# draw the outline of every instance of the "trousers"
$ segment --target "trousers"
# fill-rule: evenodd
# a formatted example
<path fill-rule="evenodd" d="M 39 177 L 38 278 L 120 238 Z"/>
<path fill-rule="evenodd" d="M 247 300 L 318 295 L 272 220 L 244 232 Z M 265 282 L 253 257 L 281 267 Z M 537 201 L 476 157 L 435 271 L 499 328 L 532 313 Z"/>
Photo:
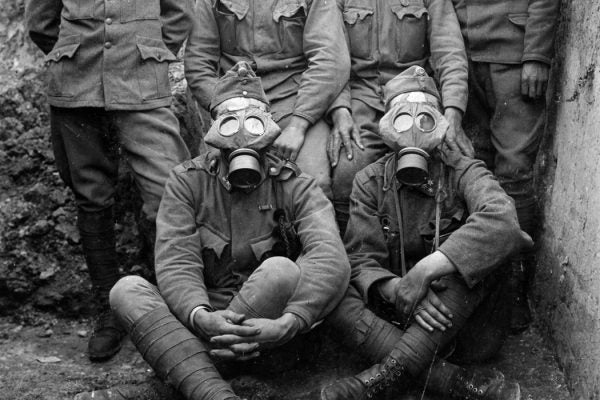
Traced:
<path fill-rule="evenodd" d="M 149 220 L 154 221 L 165 183 L 172 168 L 190 157 L 190 153 L 179 134 L 179 123 L 170 108 L 165 107 L 143 111 L 107 111 L 101 108 L 72 108 L 50 107 L 52 144 L 58 170 L 62 179 L 73 191 L 78 207 L 85 212 L 98 212 L 113 206 L 118 176 L 119 155 L 122 153 L 132 170 L 143 201 L 143 211 Z"/>
<path fill-rule="evenodd" d="M 545 99 L 526 99 L 521 94 L 521 65 L 487 63 L 469 61 L 469 100 L 464 120 L 465 130 L 472 138 L 476 152 L 476 157 L 482 159 L 495 174 L 503 188 L 515 201 L 520 224 L 522 229 L 531 235 L 535 229 L 535 189 L 533 183 L 533 167 L 545 124 Z"/>
<path fill-rule="evenodd" d="M 350 347 L 359 351 L 373 363 L 381 362 L 392 350 L 397 350 L 403 357 L 406 365 L 412 376 L 417 376 L 431 363 L 433 359 L 448 350 L 448 346 L 455 340 L 456 346 L 454 357 L 463 362 L 478 362 L 491 357 L 496 353 L 503 343 L 508 331 L 507 320 L 508 309 L 503 300 L 505 278 L 482 283 L 470 290 L 462 278 L 457 275 L 448 275 L 441 280 L 448 288 L 436 294 L 452 314 L 452 326 L 445 331 L 435 330 L 430 332 L 421 327 L 409 316 L 398 316 L 375 306 L 376 302 L 367 305 L 356 289 L 351 285 L 342 301 L 326 320 L 341 342 Z"/>

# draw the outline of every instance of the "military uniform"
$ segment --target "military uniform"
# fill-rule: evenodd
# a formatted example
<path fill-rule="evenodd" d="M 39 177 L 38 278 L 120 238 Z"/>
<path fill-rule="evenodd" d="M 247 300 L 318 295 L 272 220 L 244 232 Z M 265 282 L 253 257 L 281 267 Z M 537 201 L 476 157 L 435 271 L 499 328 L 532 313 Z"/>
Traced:
<path fill-rule="evenodd" d="M 483 137 L 475 137 L 477 156 L 483 159 L 495 173 L 504 189 L 515 199 L 521 227 L 531 235 L 535 229 L 535 201 L 533 183 L 533 165 L 545 124 L 545 94 L 539 99 L 524 99 L 521 93 L 521 71 L 523 63 L 533 61 L 550 65 L 553 54 L 553 41 L 559 4 L 558 0 L 505 0 L 499 1 L 471 0 L 453 0 L 465 42 L 469 61 L 469 102 L 465 119 L 466 131 Z"/>
<path fill-rule="evenodd" d="M 171 93 L 168 77 L 168 63 L 174 59 L 191 26 L 191 5 L 189 0 L 114 1 L 74 0 L 30 0 L 26 7 L 27 26 L 32 39 L 46 55 L 51 124 L 52 143 L 58 169 L 62 178 L 73 190 L 79 211 L 78 222 L 85 254 L 93 285 L 108 305 L 108 292 L 119 276 L 115 247 L 113 207 L 118 170 L 118 149 L 119 145 L 133 171 L 143 201 L 143 211 L 153 224 L 169 170 L 190 156 L 178 130 L 178 121 L 170 109 Z M 90 340 L 90 358 L 104 358 L 115 352 L 106 350 L 106 346 L 119 350 L 110 333 L 97 347 Z M 104 323 L 114 331 L 119 329 L 110 322 Z"/>
<path fill-rule="evenodd" d="M 383 88 L 388 81 L 401 72 L 414 65 L 434 71 L 439 84 L 444 108 L 453 107 L 465 112 L 467 100 L 467 61 L 457 19 L 451 4 L 445 0 L 336 0 L 342 14 L 350 49 L 352 63 L 349 85 L 336 101 L 334 107 L 346 107 L 351 110 L 353 119 L 358 126 L 365 151 L 355 150 L 351 161 L 342 155 L 332 174 L 335 209 L 339 219 L 348 220 L 348 200 L 356 172 L 385 154 L 388 150 L 377 134 L 378 124 L 385 110 Z"/>
<path fill-rule="evenodd" d="M 251 318 L 277 318 L 286 313 L 292 313 L 301 321 L 305 331 L 323 318 L 335 307 L 349 281 L 349 264 L 336 228 L 332 206 L 312 178 L 299 172 L 295 166 L 273 156 L 266 156 L 263 181 L 252 191 L 233 190 L 226 177 L 226 169 L 221 157 L 208 154 L 186 162 L 174 169 L 166 185 L 157 220 L 156 268 L 158 289 L 141 278 L 127 277 L 118 282 L 111 293 L 111 303 L 139 348 L 161 377 L 170 379 L 188 399 L 215 399 L 234 398 L 230 388 L 223 382 L 218 382 L 220 392 L 213 388 L 218 376 L 208 357 L 194 360 L 190 366 L 159 361 L 158 349 L 143 338 L 154 334 L 145 320 L 168 321 L 179 333 L 175 336 L 153 337 L 156 342 L 163 340 L 167 349 L 184 346 L 177 357 L 170 349 L 168 360 L 187 360 L 198 354 L 204 354 L 209 345 L 197 339 L 192 314 L 199 306 L 214 310 L 231 310 Z M 215 392 L 214 397 L 209 397 L 208 392 Z M 192 341 L 195 347 L 189 348 Z"/>
<path fill-rule="evenodd" d="M 239 60 L 247 60 L 261 79 L 271 107 L 274 120 L 284 129 L 292 116 L 298 116 L 308 121 L 312 126 L 308 131 L 296 161 L 302 170 L 315 178 L 326 194 L 330 194 L 330 176 L 326 152 L 326 144 L 329 134 L 329 127 L 321 119 L 348 79 L 349 71 L 349 57 L 343 34 L 341 19 L 334 2 L 319 0 L 274 0 L 251 2 L 244 0 L 202 0 L 197 3 L 195 23 L 186 48 L 185 64 L 187 81 L 195 98 L 201 106 L 208 109 L 217 79 Z"/>

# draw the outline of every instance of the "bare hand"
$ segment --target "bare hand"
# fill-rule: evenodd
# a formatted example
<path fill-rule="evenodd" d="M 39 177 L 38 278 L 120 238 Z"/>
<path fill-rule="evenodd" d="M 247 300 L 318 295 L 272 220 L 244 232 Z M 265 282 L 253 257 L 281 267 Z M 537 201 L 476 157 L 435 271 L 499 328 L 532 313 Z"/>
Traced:
<path fill-rule="evenodd" d="M 216 358 L 223 360 L 227 360 L 246 361 L 260 356 L 260 352 L 258 350 L 259 344 L 255 342 L 250 343 L 240 343 L 231 345 L 227 347 L 222 348 L 218 348 L 212 349 L 209 353 L 211 357 Z"/>
<path fill-rule="evenodd" d="M 526 96 L 532 99 L 537 99 L 545 96 L 549 75 L 549 66 L 545 63 L 534 61 L 527 61 L 522 64 L 521 79 L 521 92 L 522 96 Z"/>
<path fill-rule="evenodd" d="M 251 338 L 252 342 L 258 343 L 261 348 L 270 348 L 279 346 L 294 338 L 302 326 L 292 314 L 287 313 L 275 320 L 272 319 L 258 318 L 249 319 L 243 322 L 244 326 L 252 327 L 259 330 L 260 333 Z M 239 343 L 243 343 L 249 339 L 233 334 L 225 334 L 227 335 L 216 336 L 211 339 L 211 344 L 223 347 L 230 347 Z"/>
<path fill-rule="evenodd" d="M 462 127 L 462 112 L 454 107 L 448 107 L 446 110 L 444 115 L 449 123 L 449 127 L 445 137 L 445 141 L 448 145 L 459 149 L 461 153 L 469 157 L 474 157 L 475 152 L 471 141 L 467 136 Z"/>
<path fill-rule="evenodd" d="M 292 119 L 288 125 L 277 138 L 273 143 L 273 147 L 277 149 L 282 156 L 287 160 L 295 161 L 304 142 L 305 136 L 309 126 L 309 122 L 301 117 L 293 116 Z"/>
<path fill-rule="evenodd" d="M 435 329 L 442 331 L 444 331 L 452 326 L 451 319 L 453 316 L 449 309 L 445 306 L 436 294 L 431 290 L 429 290 L 426 296 L 417 307 L 415 311 L 415 321 L 423 328 L 431 332 Z"/>
<path fill-rule="evenodd" d="M 348 160 L 353 160 L 352 140 L 361 150 L 365 150 L 362 144 L 358 127 L 353 120 L 349 110 L 343 106 L 335 109 L 332 113 L 333 127 L 330 133 L 327 150 L 331 166 L 334 167 L 338 164 L 339 160 L 341 146 L 344 146 Z"/>
<path fill-rule="evenodd" d="M 227 334 L 233 334 L 242 337 L 252 337 L 260 333 L 260 329 L 255 327 L 241 325 L 245 319 L 244 315 L 235 313 L 228 310 L 221 310 L 212 312 L 205 310 L 199 310 L 194 316 L 194 325 L 198 334 L 206 340 L 210 340 L 212 337 Z"/>

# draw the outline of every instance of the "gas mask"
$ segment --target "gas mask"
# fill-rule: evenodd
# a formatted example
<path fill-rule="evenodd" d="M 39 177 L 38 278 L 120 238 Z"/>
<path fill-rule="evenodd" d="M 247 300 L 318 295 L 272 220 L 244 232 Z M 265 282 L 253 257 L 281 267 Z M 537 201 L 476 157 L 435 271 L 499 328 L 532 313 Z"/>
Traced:
<path fill-rule="evenodd" d="M 417 92 L 402 93 L 393 99 L 388 106 L 388 110 L 379 123 L 380 134 L 384 142 L 393 150 L 397 152 L 396 175 L 399 182 L 408 185 L 420 185 L 426 182 L 429 176 L 428 167 L 428 162 L 435 149 L 443 142 L 449 124 L 439 110 L 439 102 L 436 97 L 427 93 Z"/>
<path fill-rule="evenodd" d="M 217 116 L 204 139 L 206 143 L 221 150 L 222 154 L 228 162 L 228 168 L 227 179 L 234 188 L 249 189 L 259 184 L 263 176 L 261 157 L 262 151 L 274 141 L 280 133 L 280 128 L 272 119 L 271 114 L 267 110 L 266 104 L 251 99 L 241 98 L 233 98 L 222 103 L 216 111 Z"/>

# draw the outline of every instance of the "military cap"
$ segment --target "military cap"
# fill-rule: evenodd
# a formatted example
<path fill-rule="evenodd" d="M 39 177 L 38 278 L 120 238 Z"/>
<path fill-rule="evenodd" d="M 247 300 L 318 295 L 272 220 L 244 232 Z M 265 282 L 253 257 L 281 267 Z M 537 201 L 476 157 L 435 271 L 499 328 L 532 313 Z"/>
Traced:
<path fill-rule="evenodd" d="M 387 83 L 384 88 L 384 96 L 386 108 L 393 99 L 399 95 L 411 92 L 423 92 L 434 96 L 441 102 L 440 95 L 435 82 L 422 67 L 416 66 L 412 66 L 396 76 Z"/>
<path fill-rule="evenodd" d="M 221 77 L 220 77 L 215 86 L 213 96 L 210 103 L 210 111 L 223 102 L 229 99 L 236 98 L 243 98 L 256 99 L 266 104 L 270 104 L 263 89 L 260 77 L 256 76 L 249 63 L 245 61 L 241 61 L 236 64 Z"/>

